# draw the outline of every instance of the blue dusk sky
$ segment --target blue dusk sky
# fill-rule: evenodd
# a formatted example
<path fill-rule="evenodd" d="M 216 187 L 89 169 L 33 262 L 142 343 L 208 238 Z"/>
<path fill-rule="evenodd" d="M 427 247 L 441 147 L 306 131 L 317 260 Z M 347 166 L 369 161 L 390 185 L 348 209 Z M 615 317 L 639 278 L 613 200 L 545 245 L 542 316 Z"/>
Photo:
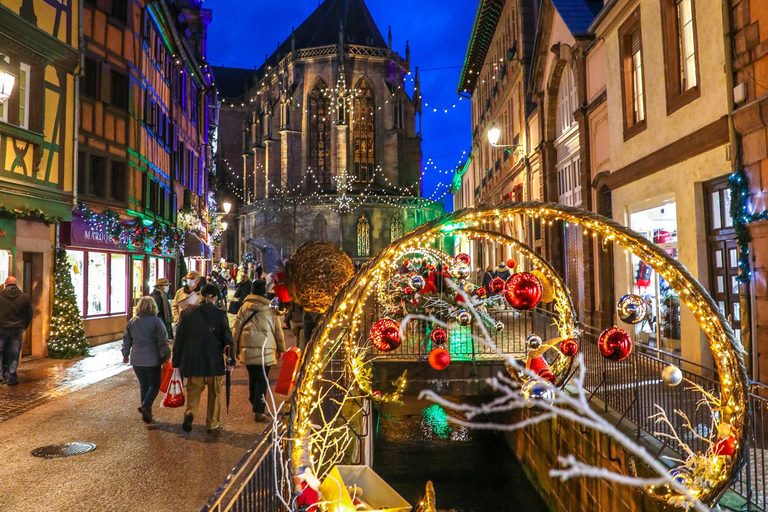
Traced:
<path fill-rule="evenodd" d="M 460 100 L 456 90 L 477 4 L 475 0 L 365 0 L 381 33 L 386 40 L 388 26 L 392 27 L 393 47 L 401 56 L 405 55 L 406 40 L 410 41 L 412 73 L 417 65 L 420 71 L 423 103 L 423 141 L 422 145 L 423 197 L 442 199 L 456 167 L 471 147 L 470 102 L 466 99 Z M 263 0 L 208 0 L 203 6 L 213 10 L 213 19 L 208 32 L 208 60 L 212 65 L 248 68 L 263 64 L 265 54 L 272 54 L 278 44 L 290 36 L 291 28 L 299 25 L 318 5 L 318 0 L 269 1 Z M 450 196 L 446 196 L 447 210 L 452 208 Z M 409 81 L 408 90 L 412 92 L 413 82 Z"/>

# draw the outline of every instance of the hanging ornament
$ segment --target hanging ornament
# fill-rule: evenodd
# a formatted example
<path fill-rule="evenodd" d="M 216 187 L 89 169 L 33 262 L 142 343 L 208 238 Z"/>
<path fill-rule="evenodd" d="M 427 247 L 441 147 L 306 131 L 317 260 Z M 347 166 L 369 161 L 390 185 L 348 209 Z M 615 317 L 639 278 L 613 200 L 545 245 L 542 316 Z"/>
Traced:
<path fill-rule="evenodd" d="M 370 339 L 375 348 L 381 351 L 386 352 L 394 350 L 398 348 L 402 341 L 399 325 L 396 321 L 387 318 L 376 321 L 372 326 L 370 330 Z"/>
<path fill-rule="evenodd" d="M 598 348 L 602 355 L 607 359 L 614 361 L 620 361 L 625 359 L 631 354 L 633 343 L 631 338 L 627 331 L 617 327 L 613 327 L 605 330 L 600 336 L 598 340 Z"/>
<path fill-rule="evenodd" d="M 430 337 L 431 340 L 434 345 L 442 345 L 448 342 L 448 334 L 444 329 L 440 328 L 436 328 L 431 332 Z"/>
<path fill-rule="evenodd" d="M 732 426 L 727 423 L 722 423 L 718 425 L 718 439 L 713 448 L 714 455 L 721 456 L 732 456 L 736 447 L 736 440 L 735 436 L 731 434 Z"/>
<path fill-rule="evenodd" d="M 485 298 L 487 294 L 487 292 L 486 288 L 481 286 L 482 287 L 477 288 L 476 293 L 479 298 Z"/>
<path fill-rule="evenodd" d="M 382 396 L 382 395 L 381 391 L 375 390 L 372 394 L 373 397 L 378 400 L 381 400 Z"/>
<path fill-rule="evenodd" d="M 470 273 L 470 267 L 463 265 L 456 265 L 451 268 L 449 273 L 452 277 L 458 281 L 462 281 L 468 277 Z"/>
<path fill-rule="evenodd" d="M 509 258 L 506 263 L 507 267 L 511 270 L 513 270 L 517 267 L 518 263 L 517 262 L 514 258 Z"/>
<path fill-rule="evenodd" d="M 454 261 L 457 265 L 470 266 L 471 262 L 471 258 L 468 254 L 464 253 L 459 253 L 461 254 L 456 255 L 454 259 Z"/>
<path fill-rule="evenodd" d="M 683 377 L 680 368 L 674 365 L 668 365 L 663 369 L 662 374 L 662 378 L 663 382 L 669 386 L 675 386 L 679 385 L 682 381 Z"/>
<path fill-rule="evenodd" d="M 523 396 L 527 401 L 527 407 L 533 407 L 537 401 L 545 401 L 550 402 L 555 399 L 555 391 L 551 383 L 532 379 L 524 384 L 521 391 Z"/>
<path fill-rule="evenodd" d="M 465 283 L 463 288 L 464 288 L 465 293 L 470 294 L 472 294 L 475 290 L 475 285 L 471 283 Z"/>
<path fill-rule="evenodd" d="M 647 316 L 647 304 L 643 298 L 635 294 L 628 294 L 621 297 L 617 304 L 617 315 L 621 321 L 630 324 L 636 324 L 642 321 Z"/>
<path fill-rule="evenodd" d="M 567 357 L 574 357 L 578 352 L 579 348 L 579 344 L 577 340 L 572 338 L 568 338 L 561 341 L 559 345 L 559 349 L 562 354 Z"/>
<path fill-rule="evenodd" d="M 425 284 L 425 280 L 422 276 L 418 275 L 416 275 L 411 278 L 411 286 L 416 290 L 421 290 L 424 288 Z"/>
<path fill-rule="evenodd" d="M 488 286 L 489 289 L 492 294 L 496 294 L 501 293 L 504 289 L 505 283 L 503 279 L 499 277 L 494 277 L 490 282 Z"/>
<path fill-rule="evenodd" d="M 446 349 L 442 348 L 435 348 L 429 352 L 429 362 L 430 366 L 436 370 L 443 370 L 449 366 L 451 360 L 450 353 Z"/>
<path fill-rule="evenodd" d="M 461 310 L 456 314 L 456 319 L 459 324 L 459 325 L 466 326 L 470 324 L 472 319 L 471 314 L 466 310 Z"/>
<path fill-rule="evenodd" d="M 504 288 L 504 294 L 507 301 L 513 308 L 520 310 L 529 310 L 535 307 L 540 303 L 542 294 L 542 285 L 538 278 L 530 273 L 523 272 L 512 275 L 507 281 Z"/>
<path fill-rule="evenodd" d="M 693 482 L 693 478 L 691 472 L 687 467 L 682 466 L 674 468 L 669 471 L 669 475 L 680 484 L 685 487 L 689 489 Z"/>
<path fill-rule="evenodd" d="M 271 300 L 269 305 L 271 309 L 275 310 L 275 311 L 280 309 L 280 301 L 278 297 L 275 297 Z"/>
<path fill-rule="evenodd" d="M 503 322 L 501 320 L 497 320 L 494 325 L 496 332 L 500 332 L 504 330 L 505 327 Z"/>
<path fill-rule="evenodd" d="M 543 342 L 540 336 L 533 334 L 529 334 L 526 339 L 526 345 L 527 349 L 533 351 L 538 350 L 542 346 Z"/>
<path fill-rule="evenodd" d="M 551 282 L 542 271 L 538 270 L 534 270 L 530 272 L 538 278 L 542 285 L 542 295 L 541 302 L 546 303 L 550 303 L 554 300 L 555 296 L 554 288 Z"/>
<path fill-rule="evenodd" d="M 414 291 L 412 287 L 410 286 L 405 286 L 403 289 L 403 293 L 406 295 L 411 295 L 413 292 Z"/>

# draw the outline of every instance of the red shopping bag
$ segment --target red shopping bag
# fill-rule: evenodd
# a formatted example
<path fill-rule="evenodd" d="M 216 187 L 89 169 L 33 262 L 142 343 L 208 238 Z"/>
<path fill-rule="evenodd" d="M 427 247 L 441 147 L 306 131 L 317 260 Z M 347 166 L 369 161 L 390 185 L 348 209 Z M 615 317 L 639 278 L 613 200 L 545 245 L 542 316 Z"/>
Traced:
<path fill-rule="evenodd" d="M 161 377 L 160 392 L 167 393 L 171 378 L 173 373 L 173 368 L 172 363 L 169 359 L 168 361 L 164 362 L 161 369 Z"/>
<path fill-rule="evenodd" d="M 169 384 L 168 390 L 160 407 L 169 408 L 177 408 L 183 406 L 185 402 L 182 380 L 179 369 L 174 368 L 172 374 Z"/>
<path fill-rule="evenodd" d="M 301 350 L 296 347 L 291 347 L 282 357 L 283 363 L 275 390 L 276 393 L 288 395 L 295 384 L 294 377 L 297 365 L 301 355 Z"/>

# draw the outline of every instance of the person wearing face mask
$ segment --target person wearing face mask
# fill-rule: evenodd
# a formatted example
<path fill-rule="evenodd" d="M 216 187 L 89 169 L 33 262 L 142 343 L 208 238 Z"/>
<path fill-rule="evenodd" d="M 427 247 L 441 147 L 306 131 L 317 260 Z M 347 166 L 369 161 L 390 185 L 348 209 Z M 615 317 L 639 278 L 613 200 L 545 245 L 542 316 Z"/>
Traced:
<path fill-rule="evenodd" d="M 173 316 L 170 302 L 168 298 L 168 294 L 170 290 L 170 283 L 168 279 L 164 278 L 159 278 L 156 282 L 151 295 L 155 302 L 158 310 L 157 315 L 163 322 L 167 331 L 168 338 L 173 338 L 173 333 L 172 327 L 173 321 Z"/>
<path fill-rule="evenodd" d="M 174 324 L 178 326 L 181 314 L 181 312 L 191 306 L 197 305 L 201 301 L 201 296 L 197 290 L 200 283 L 200 274 L 196 271 L 189 271 L 185 277 L 184 286 L 177 291 L 172 306 L 172 312 Z"/>

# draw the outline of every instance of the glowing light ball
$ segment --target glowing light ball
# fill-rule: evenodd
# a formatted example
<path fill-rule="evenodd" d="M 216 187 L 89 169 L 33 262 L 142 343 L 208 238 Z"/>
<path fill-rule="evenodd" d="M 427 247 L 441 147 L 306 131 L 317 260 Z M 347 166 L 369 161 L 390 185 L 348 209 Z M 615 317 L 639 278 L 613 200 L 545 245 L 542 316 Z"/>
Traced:
<path fill-rule="evenodd" d="M 315 313 L 324 313 L 332 303 L 338 293 L 354 274 L 354 266 L 350 258 L 334 244 L 320 241 L 312 241 L 301 245 L 292 255 L 287 266 L 288 270 L 285 284 L 290 297 L 307 311 Z"/>
<path fill-rule="evenodd" d="M 613 327 L 605 330 L 600 336 L 598 340 L 598 348 L 601 354 L 607 359 L 614 361 L 621 361 L 627 358 L 630 354 L 632 350 L 633 344 L 631 337 L 625 330 L 617 327 Z"/>
<path fill-rule="evenodd" d="M 466 326 L 470 324 L 472 320 L 471 314 L 466 310 L 460 310 L 456 316 L 457 321 L 459 325 Z"/>
<path fill-rule="evenodd" d="M 503 279 L 499 277 L 494 277 L 490 282 L 488 287 L 491 293 L 496 294 L 501 293 L 504 289 L 505 283 Z"/>
<path fill-rule="evenodd" d="M 416 290 L 420 290 L 424 288 L 425 284 L 425 280 L 422 276 L 418 275 L 416 275 L 412 277 L 411 282 L 411 286 Z"/>
<path fill-rule="evenodd" d="M 441 328 L 437 328 L 431 332 L 430 337 L 433 344 L 438 345 L 442 345 L 448 342 L 448 335 L 446 331 Z"/>
<path fill-rule="evenodd" d="M 437 370 L 443 370 L 449 366 L 451 360 L 450 353 L 446 349 L 442 348 L 435 348 L 430 351 L 429 358 L 429 363 L 431 367 Z"/>
<path fill-rule="evenodd" d="M 470 268 L 468 266 L 460 265 L 456 265 L 451 268 L 449 274 L 455 279 L 460 281 L 465 279 L 469 276 L 470 272 Z"/>
<path fill-rule="evenodd" d="M 530 273 L 524 272 L 512 275 L 507 281 L 504 288 L 504 296 L 508 303 L 514 308 L 518 310 L 529 310 L 535 307 L 540 303 L 542 295 L 542 284 L 536 276 Z"/>
<path fill-rule="evenodd" d="M 682 382 L 683 376 L 680 368 L 674 365 L 669 365 L 663 369 L 662 374 L 662 379 L 664 383 L 670 386 L 677 386 Z"/>
<path fill-rule="evenodd" d="M 401 345 L 402 339 L 399 325 L 396 321 L 386 318 L 377 321 L 372 326 L 370 330 L 370 339 L 375 348 L 381 351 L 386 352 L 397 349 Z"/>
<path fill-rule="evenodd" d="M 457 265 L 470 266 L 471 262 L 471 258 L 468 254 L 464 253 L 459 253 L 461 254 L 456 255 L 454 259 L 454 261 Z"/>
<path fill-rule="evenodd" d="M 507 267 L 511 270 L 513 270 L 517 267 L 518 263 L 517 262 L 514 258 L 509 258 L 506 263 Z"/>
<path fill-rule="evenodd" d="M 574 357 L 578 352 L 579 348 L 579 344 L 577 340 L 572 338 L 568 338 L 561 341 L 559 345 L 559 349 L 562 354 L 568 357 Z"/>
<path fill-rule="evenodd" d="M 642 321 L 647 316 L 647 304 L 643 298 L 635 294 L 628 294 L 621 297 L 617 303 L 617 315 L 621 321 L 630 324 L 636 324 Z"/>
<path fill-rule="evenodd" d="M 542 346 L 543 342 L 541 337 L 535 334 L 529 334 L 526 339 L 526 347 L 530 350 L 537 350 Z"/>

